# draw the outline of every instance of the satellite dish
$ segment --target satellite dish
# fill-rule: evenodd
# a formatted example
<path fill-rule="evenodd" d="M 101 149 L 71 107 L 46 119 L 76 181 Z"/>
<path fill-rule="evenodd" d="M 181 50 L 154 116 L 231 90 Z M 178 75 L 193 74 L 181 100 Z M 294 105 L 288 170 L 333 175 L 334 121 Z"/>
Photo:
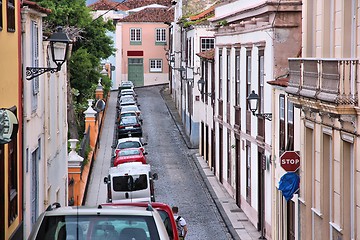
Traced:
<path fill-rule="evenodd" d="M 99 99 L 95 104 L 95 110 L 98 112 L 100 112 L 104 110 L 105 108 L 105 102 L 101 99 Z"/>
<path fill-rule="evenodd" d="M 7 109 L 0 109 L 0 144 L 6 144 L 12 141 L 12 140 L 16 135 L 18 131 L 18 120 L 15 114 L 11 111 Z"/>

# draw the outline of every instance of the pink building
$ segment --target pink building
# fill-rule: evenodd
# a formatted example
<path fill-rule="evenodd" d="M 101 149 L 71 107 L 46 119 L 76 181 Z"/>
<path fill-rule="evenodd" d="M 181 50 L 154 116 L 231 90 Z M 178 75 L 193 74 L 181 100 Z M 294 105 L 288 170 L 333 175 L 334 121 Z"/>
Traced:
<path fill-rule="evenodd" d="M 169 50 L 169 26 L 164 22 L 173 22 L 173 11 L 171 8 L 155 4 L 133 10 L 127 17 L 117 20 L 116 31 L 116 44 L 117 52 L 116 56 L 117 74 L 117 82 L 131 80 L 137 86 L 144 86 L 169 83 L 169 66 L 165 56 L 166 50 Z"/>

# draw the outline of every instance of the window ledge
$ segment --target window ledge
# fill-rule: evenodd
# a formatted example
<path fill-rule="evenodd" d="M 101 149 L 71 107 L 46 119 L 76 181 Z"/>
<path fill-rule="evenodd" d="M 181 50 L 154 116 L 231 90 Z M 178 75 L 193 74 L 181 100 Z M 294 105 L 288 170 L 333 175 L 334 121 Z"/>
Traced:
<path fill-rule="evenodd" d="M 330 225 L 336 230 L 340 233 L 342 233 L 342 228 L 340 226 L 333 222 L 329 222 Z"/>
<path fill-rule="evenodd" d="M 305 205 L 306 205 L 305 202 L 305 200 L 303 198 L 299 197 L 298 200 L 300 202 Z"/>
<path fill-rule="evenodd" d="M 321 211 L 315 208 L 311 208 L 311 209 L 314 213 L 320 217 L 322 217 L 322 213 L 320 212 Z"/>

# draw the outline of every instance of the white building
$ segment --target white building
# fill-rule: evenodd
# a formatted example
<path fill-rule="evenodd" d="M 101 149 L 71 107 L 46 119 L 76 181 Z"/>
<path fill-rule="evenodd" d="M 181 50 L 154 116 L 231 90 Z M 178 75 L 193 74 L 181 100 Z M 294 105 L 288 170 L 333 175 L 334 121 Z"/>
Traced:
<path fill-rule="evenodd" d="M 23 29 L 22 41 L 24 73 L 23 90 L 23 110 L 24 114 L 23 125 L 23 138 L 24 166 L 23 171 L 24 227 L 24 238 L 26 239 L 30 233 L 31 229 L 37 218 L 51 203 L 58 202 L 63 206 L 67 206 L 67 191 L 68 187 L 67 174 L 67 135 L 68 131 L 67 122 L 67 103 L 66 64 L 63 65 L 61 71 L 55 74 L 46 73 L 27 81 L 25 74 L 25 67 L 54 67 L 54 64 L 50 58 L 50 50 L 48 41 L 43 42 L 42 23 L 42 18 L 46 16 L 50 11 L 35 4 L 30 4 L 24 3 L 22 10 L 22 31 Z"/>
<path fill-rule="evenodd" d="M 234 1 L 230 3 L 221 5 L 215 8 L 215 16 L 209 20 L 213 24 L 215 33 L 215 105 L 214 124 L 216 140 L 215 147 L 215 174 L 227 190 L 234 198 L 253 224 L 261 233 L 262 237 L 272 239 L 272 221 L 274 173 L 270 164 L 274 164 L 277 156 L 273 156 L 273 138 L 277 137 L 273 130 L 274 123 L 278 121 L 278 115 L 272 114 L 274 97 L 272 87 L 265 82 L 281 77 L 288 72 L 288 57 L 296 56 L 299 51 L 301 42 L 299 26 L 301 22 L 301 1 L 271 1 L 258 0 L 254 1 Z M 253 91 L 258 95 L 259 99 L 258 109 L 253 114 L 247 104 L 247 98 Z"/>

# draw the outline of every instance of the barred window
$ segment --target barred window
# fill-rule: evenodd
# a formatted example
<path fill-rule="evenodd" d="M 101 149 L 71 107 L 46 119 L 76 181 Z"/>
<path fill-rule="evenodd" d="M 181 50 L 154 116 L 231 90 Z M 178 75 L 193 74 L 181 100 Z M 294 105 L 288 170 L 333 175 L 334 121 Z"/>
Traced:
<path fill-rule="evenodd" d="M 130 31 L 130 41 L 135 42 L 140 42 L 141 40 L 141 29 L 139 28 L 131 28 Z"/>
<path fill-rule="evenodd" d="M 160 59 L 151 59 L 150 62 L 150 72 L 162 72 L 162 60 Z"/>
<path fill-rule="evenodd" d="M 166 29 L 162 28 L 158 28 L 160 29 L 156 29 L 156 42 L 166 42 Z"/>

